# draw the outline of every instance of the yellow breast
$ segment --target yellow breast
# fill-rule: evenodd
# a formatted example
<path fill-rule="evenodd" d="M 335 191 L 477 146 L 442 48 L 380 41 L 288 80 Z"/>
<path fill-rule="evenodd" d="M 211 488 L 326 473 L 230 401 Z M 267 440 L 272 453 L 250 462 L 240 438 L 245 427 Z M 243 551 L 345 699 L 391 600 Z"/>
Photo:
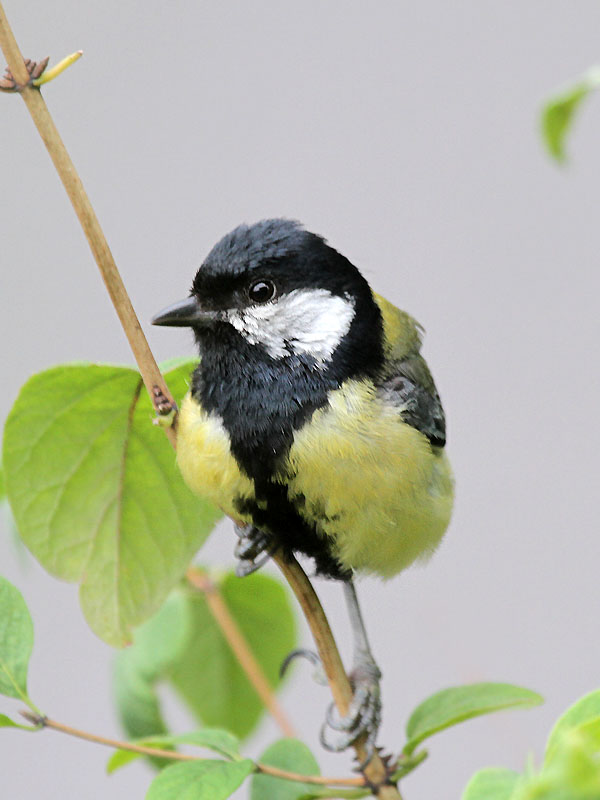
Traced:
<path fill-rule="evenodd" d="M 177 462 L 185 481 L 192 491 L 211 500 L 232 518 L 245 522 L 250 522 L 250 518 L 240 513 L 234 503 L 236 499 L 247 499 L 254 496 L 253 482 L 241 472 L 230 450 L 229 437 L 218 416 L 206 413 L 192 398 L 190 393 L 183 400 L 178 420 Z"/>
<path fill-rule="evenodd" d="M 290 499 L 297 498 L 304 517 L 321 519 L 320 531 L 330 539 L 334 551 L 345 566 L 390 577 L 419 559 L 424 559 L 432 554 L 448 525 L 452 509 L 453 483 L 449 463 L 443 451 L 433 450 L 425 436 L 401 420 L 396 410 L 387 406 L 377 398 L 374 387 L 368 382 L 351 380 L 330 395 L 329 405 L 315 412 L 310 423 L 297 432 L 290 452 L 287 476 L 282 473 L 281 480 L 288 482 Z"/>
<path fill-rule="evenodd" d="M 391 577 L 417 560 L 429 557 L 437 546 L 449 522 L 453 497 L 453 482 L 449 463 L 443 451 L 433 450 L 425 436 L 401 420 L 396 410 L 384 405 L 369 382 L 351 380 L 330 395 L 328 405 L 316 411 L 310 421 L 296 433 L 285 466 L 275 478 L 288 486 L 288 495 L 303 517 L 315 524 L 343 565 L 361 571 Z M 239 512 L 237 501 L 254 498 L 254 484 L 240 469 L 230 450 L 229 437 L 218 416 L 206 413 L 188 394 L 183 402 L 179 418 L 177 461 L 185 480 L 193 491 L 212 500 L 228 515 L 243 522 L 251 522 L 251 518 Z"/>

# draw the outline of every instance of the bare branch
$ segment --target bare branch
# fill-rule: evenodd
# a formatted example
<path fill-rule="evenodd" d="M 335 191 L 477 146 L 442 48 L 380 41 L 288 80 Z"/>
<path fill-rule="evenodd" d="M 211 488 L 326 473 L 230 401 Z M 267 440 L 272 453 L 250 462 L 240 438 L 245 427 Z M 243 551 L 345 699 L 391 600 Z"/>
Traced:
<path fill-rule="evenodd" d="M 52 729 L 83 740 L 117 749 L 136 753 L 143 755 L 163 758 L 174 761 L 191 761 L 206 760 L 201 757 L 155 747 L 118 740 L 81 730 L 41 715 L 35 714 L 29 711 L 22 711 L 21 715 L 39 729 L 46 728 Z M 268 765 L 257 763 L 255 771 L 291 781 L 320 785 L 358 787 L 367 785 L 363 778 L 343 778 L 305 775 L 292 772 Z"/>

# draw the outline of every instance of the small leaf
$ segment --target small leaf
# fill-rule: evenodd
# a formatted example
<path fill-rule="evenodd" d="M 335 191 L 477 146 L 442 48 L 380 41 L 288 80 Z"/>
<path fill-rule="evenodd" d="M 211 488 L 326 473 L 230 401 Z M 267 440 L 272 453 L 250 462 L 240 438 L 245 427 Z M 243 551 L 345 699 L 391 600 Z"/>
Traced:
<path fill-rule="evenodd" d="M 600 67 L 594 67 L 587 72 L 573 85 L 550 98 L 543 107 L 542 116 L 542 130 L 545 143 L 550 154 L 559 162 L 564 162 L 566 158 L 565 144 L 567 135 L 571 127 L 577 111 L 586 97 L 600 85 Z"/>
<path fill-rule="evenodd" d="M 233 762 L 217 761 L 194 761 L 176 764 L 162 771 L 152 783 L 146 796 L 146 800 L 226 800 L 243 782 L 253 772 L 254 766 L 252 760 L 245 760 Z"/>
<path fill-rule="evenodd" d="M 0 502 L 4 501 L 6 494 L 5 487 L 4 472 L 2 467 L 0 464 Z"/>
<path fill-rule="evenodd" d="M 182 734 L 151 737 L 135 740 L 135 744 L 158 749 L 166 749 L 178 744 L 189 744 L 211 750 L 220 754 L 231 760 L 240 760 L 239 749 L 239 740 L 227 731 L 209 728 Z M 107 770 L 109 774 L 143 756 L 143 754 L 127 750 L 116 750 L 107 762 Z M 163 759 L 165 763 L 168 759 Z"/>
<path fill-rule="evenodd" d="M 267 749 L 259 759 L 261 763 L 305 775 L 320 775 L 320 769 L 313 755 L 307 746 L 297 739 L 288 738 L 277 741 Z M 252 777 L 251 784 L 250 800 L 299 800 L 303 797 L 314 795 L 315 786 L 311 784 L 296 782 L 263 774 L 256 774 Z"/>
<path fill-rule="evenodd" d="M 0 727 L 10 727 L 31 732 L 35 732 L 41 728 L 33 726 L 26 725 L 22 725 L 15 722 L 7 716 L 3 714 L 0 714 Z"/>
<path fill-rule="evenodd" d="M 425 739 L 442 730 L 474 717 L 500 710 L 519 706 L 526 707 L 537 705 L 543 702 L 541 696 L 530 690 L 503 683 L 480 683 L 470 685 L 445 689 L 429 697 L 414 710 L 407 724 L 406 731 L 408 741 L 404 748 L 404 754 L 410 754 Z"/>
<path fill-rule="evenodd" d="M 20 592 L 6 578 L 0 577 L 0 694 L 19 699 L 33 707 L 27 693 L 27 677 L 28 665 L 33 645 L 33 624 L 25 602 Z"/>
<path fill-rule="evenodd" d="M 547 765 L 552 758 L 556 749 L 560 744 L 561 739 L 570 731 L 586 723 L 594 720 L 600 716 L 600 690 L 596 690 L 579 699 L 560 716 L 556 722 L 549 736 L 546 748 L 544 763 Z"/>
<path fill-rule="evenodd" d="M 143 757 L 142 754 L 128 750 L 115 750 L 107 761 L 106 768 L 107 774 L 111 774 L 119 769 L 140 758 Z M 140 743 L 145 740 L 141 740 L 135 743 Z"/>
<path fill-rule="evenodd" d="M 478 772 L 471 778 L 464 791 L 461 800 L 509 800 L 521 778 L 519 774 L 513 771 L 502 768 L 487 768 Z"/>
<path fill-rule="evenodd" d="M 173 452 L 163 433 L 150 423 L 155 413 L 136 370 L 106 365 L 81 364 L 56 367 L 32 377 L 23 388 L 6 422 L 3 454 L 7 493 L 21 537 L 48 572 L 67 581 L 79 581 L 82 609 L 91 628 L 109 644 L 120 646 L 130 641 L 132 629 L 157 610 L 211 530 L 220 512 L 188 491 L 176 467 Z M 165 376 L 175 397 L 179 399 L 188 389 L 190 362 Z"/>
<path fill-rule="evenodd" d="M 195 592 L 190 597 L 190 607 L 193 620 L 193 628 L 186 650 L 170 670 L 169 677 L 177 691 L 204 725 L 225 728 L 241 738 L 249 734 L 264 711 L 264 706 L 236 659 L 211 613 L 202 594 Z M 268 576 L 256 574 L 240 579 L 230 572 L 220 585 L 220 591 L 227 606 L 263 670 L 271 687 L 276 688 L 280 682 L 279 669 L 284 657 L 296 646 L 296 625 L 287 589 L 278 581 Z"/>

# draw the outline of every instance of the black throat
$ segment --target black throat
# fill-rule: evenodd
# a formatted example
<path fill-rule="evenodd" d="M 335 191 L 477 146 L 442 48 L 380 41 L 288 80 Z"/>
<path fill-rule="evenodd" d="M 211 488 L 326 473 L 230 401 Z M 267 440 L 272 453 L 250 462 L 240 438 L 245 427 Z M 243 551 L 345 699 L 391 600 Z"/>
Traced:
<path fill-rule="evenodd" d="M 295 356 L 274 360 L 259 346 L 250 344 L 226 323 L 220 323 L 214 331 L 204 332 L 200 342 L 202 361 L 194 373 L 192 381 L 192 393 L 206 411 L 216 413 L 221 419 L 228 433 L 232 452 L 243 471 L 258 484 L 270 480 L 285 457 L 293 440 L 293 433 L 309 419 L 315 410 L 326 404 L 328 392 L 340 386 L 340 379 L 330 370 L 318 370 L 311 359 Z"/>
<path fill-rule="evenodd" d="M 309 355 L 291 355 L 281 358 L 273 358 L 259 345 L 249 344 L 241 333 L 225 322 L 217 323 L 215 327 L 196 332 L 202 360 L 192 377 L 192 394 L 207 412 L 213 412 L 220 417 L 229 435 L 232 453 L 245 473 L 257 483 L 270 480 L 281 465 L 292 443 L 294 432 L 303 426 L 316 410 L 327 403 L 328 393 L 338 388 L 348 378 L 377 377 L 383 363 L 382 322 L 380 312 L 369 290 L 367 295 L 357 299 L 355 315 L 349 330 L 338 346 L 330 362 L 320 365 Z"/>
<path fill-rule="evenodd" d="M 255 484 L 255 499 L 232 498 L 239 511 L 250 516 L 257 527 L 275 534 L 287 552 L 301 551 L 314 558 L 319 573 L 336 578 L 348 578 L 350 573 L 342 568 L 330 551 L 328 543 L 318 534 L 316 526 L 303 518 L 288 497 L 285 476 L 281 476 L 281 470 L 294 438 L 294 432 L 307 424 L 315 410 L 327 405 L 329 392 L 338 388 L 348 378 L 377 377 L 383 361 L 382 326 L 381 315 L 369 291 L 367 309 L 357 314 L 329 364 L 317 366 L 313 357 L 294 355 L 274 359 L 259 345 L 250 345 L 240 333 L 226 323 L 218 323 L 214 328 L 197 333 L 202 359 L 192 378 L 192 394 L 206 412 L 218 414 L 229 436 L 231 451 L 240 467 Z M 278 471 L 282 479 L 276 481 Z"/>

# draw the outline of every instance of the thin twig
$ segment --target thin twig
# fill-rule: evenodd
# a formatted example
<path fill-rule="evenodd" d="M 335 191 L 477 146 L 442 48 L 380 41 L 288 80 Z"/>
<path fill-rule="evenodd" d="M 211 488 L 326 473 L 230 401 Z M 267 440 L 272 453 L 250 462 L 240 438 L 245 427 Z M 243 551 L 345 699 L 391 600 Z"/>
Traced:
<path fill-rule="evenodd" d="M 340 786 L 349 786 L 364 787 L 366 784 L 364 777 L 348 778 L 339 778 L 327 776 L 304 775 L 287 771 L 276 767 L 258 762 L 257 767 L 259 772 L 287 780 L 308 783 L 317 785 Z"/>
<path fill-rule="evenodd" d="M 251 684 L 283 732 L 284 736 L 291 737 L 297 736 L 294 729 L 267 680 L 265 674 L 250 648 L 246 639 L 229 610 L 217 585 L 211 580 L 207 574 L 197 568 L 191 567 L 186 574 L 186 579 L 191 586 L 204 594 L 208 607 Z"/>
<path fill-rule="evenodd" d="M 131 303 L 100 225 L 78 175 L 38 88 L 27 83 L 29 77 L 0 1 L 0 44 L 12 74 L 20 86 L 20 93 L 46 146 L 76 212 L 129 342 L 150 397 L 154 398 L 154 391 L 157 386 L 172 403 L 172 398 L 156 364 Z M 347 713 L 352 697 L 352 691 L 328 623 L 317 597 L 306 575 L 296 561 L 286 562 L 280 555 L 273 557 L 287 579 L 301 604 L 314 636 L 337 708 L 342 715 Z M 376 753 L 365 770 L 366 777 L 376 789 L 379 800 L 399 800 L 400 795 L 395 786 L 385 785 L 387 779 L 386 766 Z M 363 762 L 366 755 L 362 737 L 353 745 L 359 762 Z M 165 429 L 172 444 L 176 447 L 176 430 L 172 427 Z"/>
<path fill-rule="evenodd" d="M 201 757 L 144 745 L 118 740 L 81 730 L 41 715 L 26 711 L 21 711 L 22 716 L 38 728 L 49 728 L 83 740 L 110 747 L 114 749 L 123 750 L 149 756 L 158 757 L 174 761 L 191 761 L 206 760 Z M 255 771 L 294 782 L 302 782 L 316 785 L 358 787 L 366 785 L 363 778 L 343 778 L 313 775 L 304 775 L 257 762 Z"/>
<path fill-rule="evenodd" d="M 342 716 L 347 715 L 353 696 L 353 692 L 326 616 L 313 586 L 296 559 L 290 559 L 277 554 L 273 557 L 295 594 L 309 624 L 337 709 Z M 398 800 L 400 795 L 396 786 L 386 784 L 388 773 L 385 765 L 379 755 L 375 754 L 363 772 L 373 786 L 380 787 L 377 796 L 381 800 Z M 361 736 L 353 745 L 359 763 L 363 763 L 367 756 L 364 746 L 365 736 Z"/>
<path fill-rule="evenodd" d="M 198 757 L 173 751 L 118 740 L 84 731 L 51 719 L 42 715 L 38 715 L 22 710 L 21 715 L 33 724 L 41 728 L 49 728 L 83 740 L 107 746 L 115 749 L 124 750 L 150 756 L 158 757 L 176 761 L 187 761 L 198 760 Z"/>
<path fill-rule="evenodd" d="M 29 83 L 29 77 L 21 54 L 0 2 L 0 45 L 12 74 L 20 87 L 20 93 L 41 136 L 77 215 L 128 340 L 143 379 L 151 398 L 155 387 L 159 387 L 170 402 L 175 404 L 160 372 L 134 310 L 101 227 L 78 174 L 49 112 L 39 89 Z M 172 428 L 166 428 L 166 433 L 174 446 L 177 432 Z"/>
<path fill-rule="evenodd" d="M 344 668 L 335 640 L 322 606 L 308 577 L 295 558 L 287 558 L 277 553 L 273 558 L 293 590 L 309 624 L 316 646 L 338 710 L 343 717 L 347 714 L 353 697 L 352 689 Z M 357 753 L 359 760 L 362 755 Z"/>

